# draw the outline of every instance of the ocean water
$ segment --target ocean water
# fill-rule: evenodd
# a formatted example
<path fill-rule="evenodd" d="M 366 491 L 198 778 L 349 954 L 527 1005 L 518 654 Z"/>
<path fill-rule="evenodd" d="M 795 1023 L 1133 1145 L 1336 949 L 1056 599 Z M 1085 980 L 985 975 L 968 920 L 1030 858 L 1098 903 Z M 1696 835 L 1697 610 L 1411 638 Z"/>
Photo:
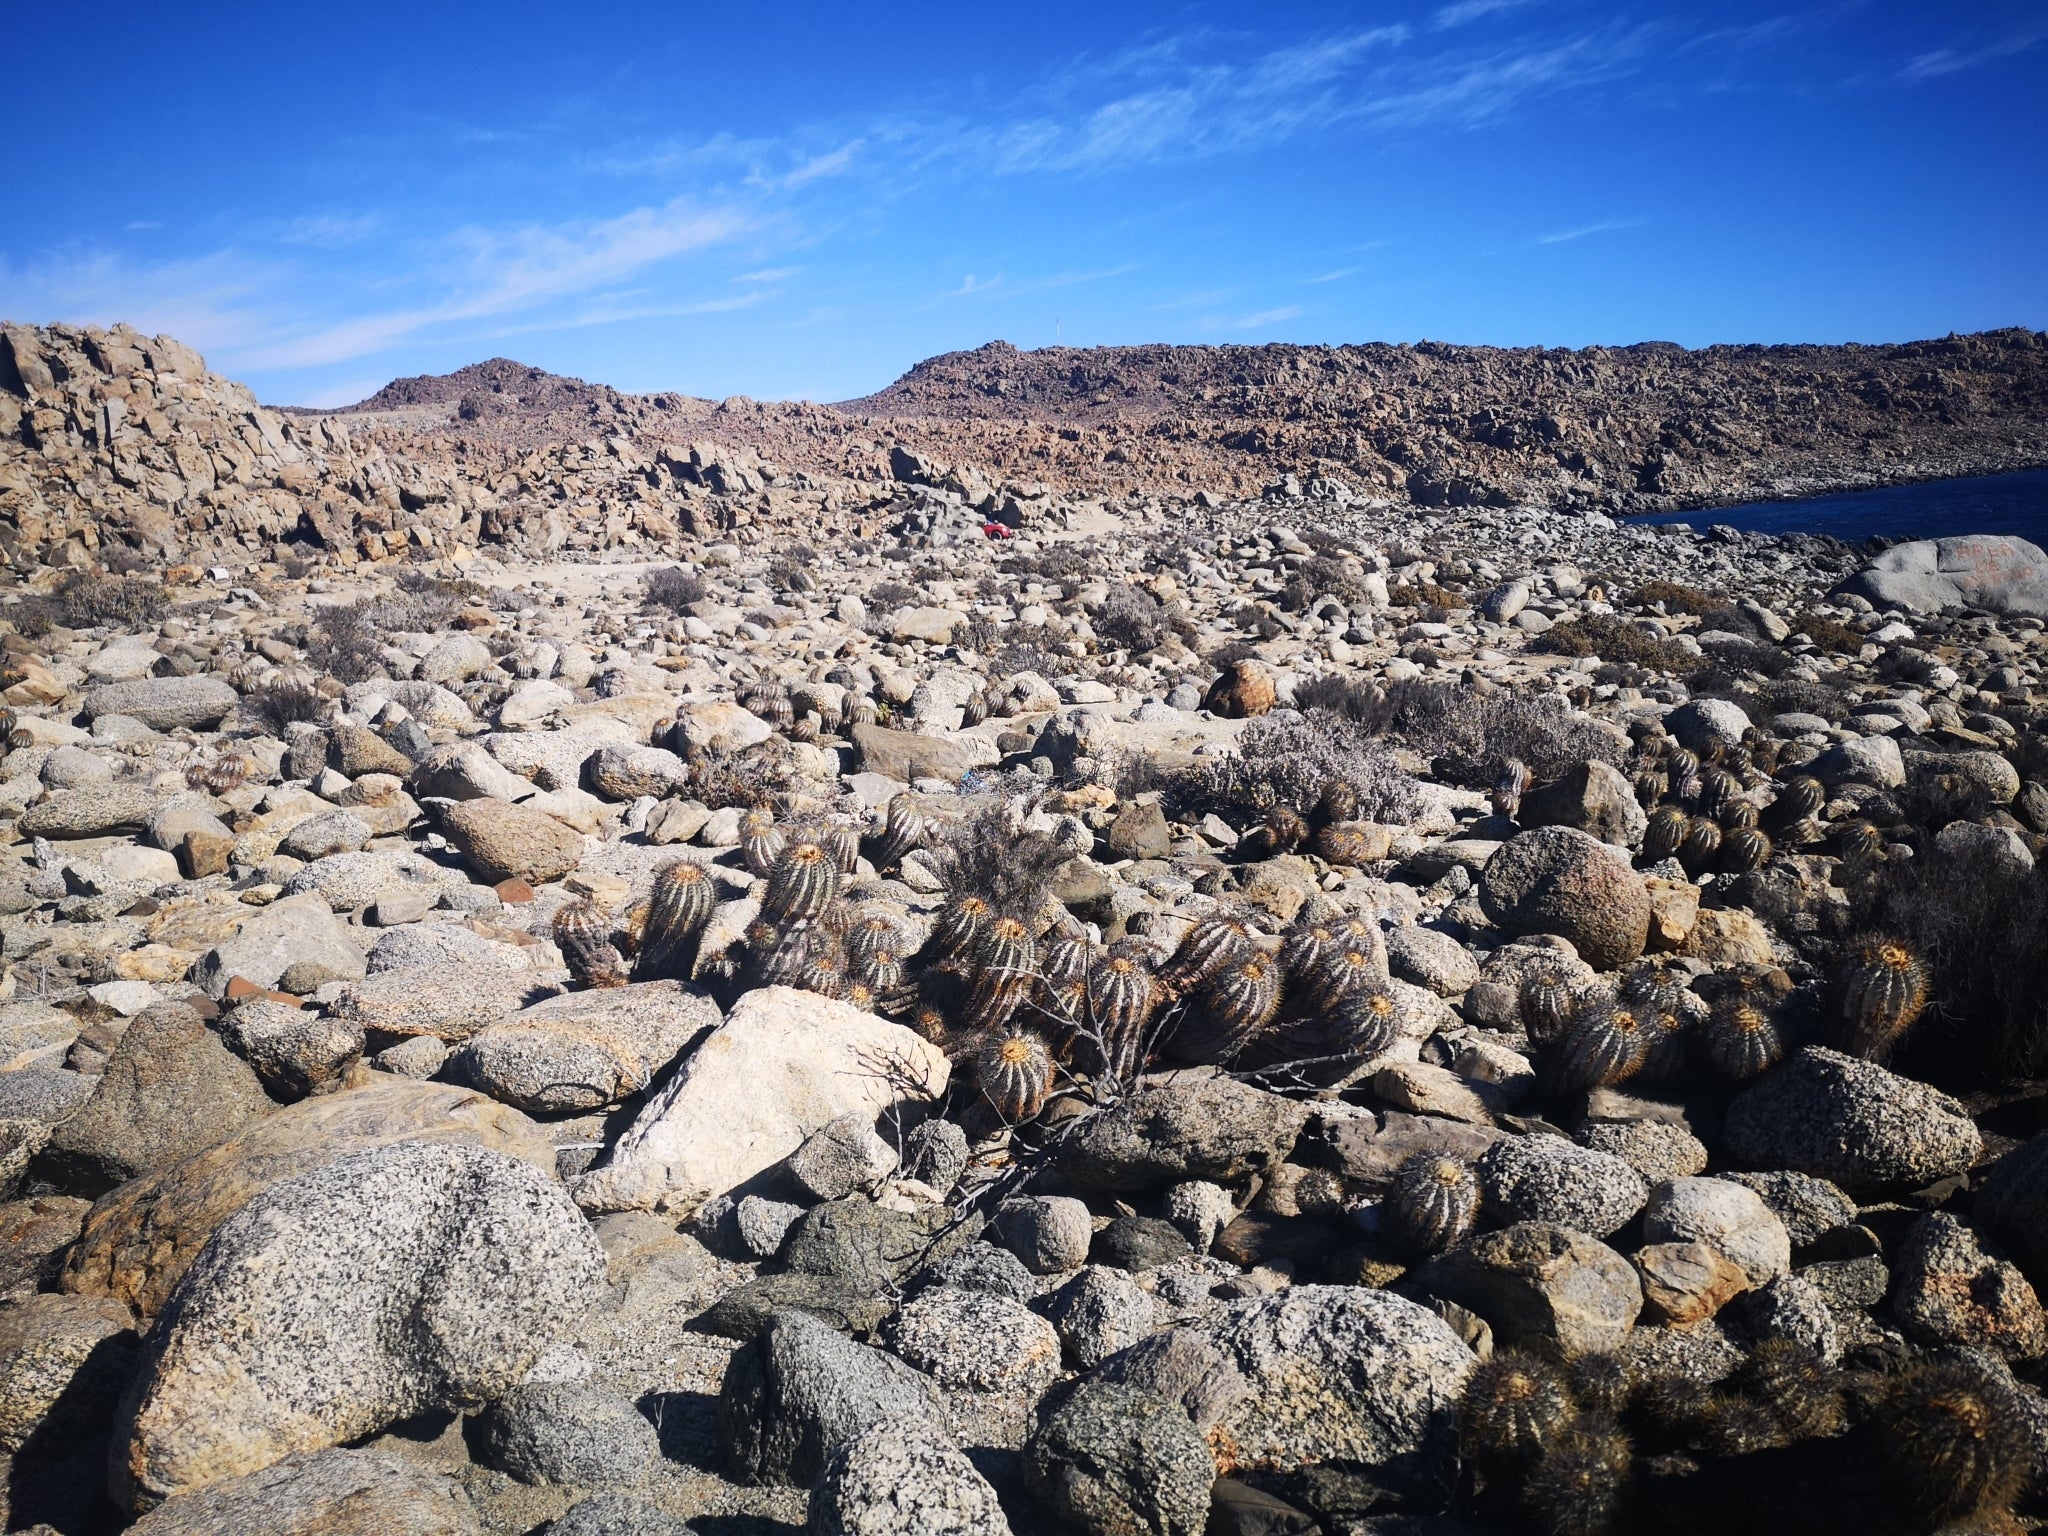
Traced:
<path fill-rule="evenodd" d="M 1629 519 L 1644 524 L 1685 523 L 1700 530 L 1722 523 L 1744 531 L 1778 534 L 1819 533 L 1850 541 L 1873 536 L 1901 539 L 1970 534 L 2015 534 L 2048 549 L 2048 469 L 1998 475 L 1931 481 L 1801 500 L 1764 502 Z"/>

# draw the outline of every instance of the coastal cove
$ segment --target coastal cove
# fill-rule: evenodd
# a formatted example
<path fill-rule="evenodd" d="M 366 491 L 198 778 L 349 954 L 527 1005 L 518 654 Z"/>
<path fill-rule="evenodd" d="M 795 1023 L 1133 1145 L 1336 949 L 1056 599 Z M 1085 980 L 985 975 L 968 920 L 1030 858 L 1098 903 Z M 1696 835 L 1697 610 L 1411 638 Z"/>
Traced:
<path fill-rule="evenodd" d="M 1865 538 L 1908 539 L 1970 534 L 2011 534 L 2041 545 L 2048 536 L 2048 468 L 2004 474 L 1925 481 L 1826 496 L 1762 502 L 1628 519 L 1629 523 L 1650 526 L 1682 524 L 1701 529 L 1720 524 L 1745 532 L 1781 535 L 1797 533 L 1824 534 L 1849 542 Z"/>

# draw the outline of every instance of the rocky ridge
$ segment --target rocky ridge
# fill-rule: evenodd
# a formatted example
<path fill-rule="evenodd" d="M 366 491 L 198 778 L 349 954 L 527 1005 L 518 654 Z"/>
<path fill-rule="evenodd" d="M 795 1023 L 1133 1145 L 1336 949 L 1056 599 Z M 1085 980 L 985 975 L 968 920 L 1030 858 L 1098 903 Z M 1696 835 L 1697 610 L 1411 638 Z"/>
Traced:
<path fill-rule="evenodd" d="M 1408 506 L 1308 492 L 1064 504 L 989 538 L 971 485 L 897 445 L 846 539 L 674 529 L 655 560 L 521 559 L 517 542 L 410 542 L 403 566 L 254 537 L 232 568 L 115 572 L 70 533 L 27 546 L 0 625 L 0 1481 L 9 1528 L 59 1532 L 842 1533 L 1788 1530 L 1913 1536 L 2037 1523 L 2048 1452 L 2048 1024 L 2048 638 L 2033 547 L 1980 539 L 1867 567 L 1832 541 L 1624 525 L 1594 508 Z M 264 441 L 248 402 L 145 343 L 124 377 Z M 275 462 L 363 476 L 388 450 L 275 417 Z M 444 409 L 425 384 L 364 415 Z"/>
<path fill-rule="evenodd" d="M 173 339 L 89 328 L 0 329 L 0 552 L 14 568 L 85 564 L 121 553 L 172 562 L 274 555 L 354 561 L 485 548 L 524 554 L 661 553 L 683 536 L 710 537 L 763 523 L 820 537 L 872 536 L 938 496 L 1006 525 L 1262 492 L 1423 506 L 1548 505 L 1625 514 L 2032 466 L 2048 460 L 2048 345 L 2020 329 L 1886 347 L 1672 347 L 1507 350 L 1442 346 L 1051 349 L 1026 353 L 1002 343 L 929 360 L 877 395 L 836 406 L 628 394 L 496 359 L 444 376 L 401 380 L 337 413 L 268 409 Z"/>

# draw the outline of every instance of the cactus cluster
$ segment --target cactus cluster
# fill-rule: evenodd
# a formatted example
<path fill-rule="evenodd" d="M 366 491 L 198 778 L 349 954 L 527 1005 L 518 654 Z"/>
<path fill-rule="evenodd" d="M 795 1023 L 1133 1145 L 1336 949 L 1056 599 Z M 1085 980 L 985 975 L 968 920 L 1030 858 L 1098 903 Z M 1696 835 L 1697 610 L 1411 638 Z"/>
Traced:
<path fill-rule="evenodd" d="M 626 962 L 614 941 L 611 915 L 586 896 L 567 903 L 556 914 L 551 928 L 553 938 L 573 979 L 582 987 L 605 988 L 625 985 L 629 979 Z"/>
<path fill-rule="evenodd" d="M 1839 1043 L 1850 1054 L 1876 1061 L 1883 1061 L 1924 1012 L 1930 996 L 1930 976 L 1926 965 L 1907 940 L 1893 934 L 1866 935 L 1848 947 L 1837 980 L 1840 994 Z"/>

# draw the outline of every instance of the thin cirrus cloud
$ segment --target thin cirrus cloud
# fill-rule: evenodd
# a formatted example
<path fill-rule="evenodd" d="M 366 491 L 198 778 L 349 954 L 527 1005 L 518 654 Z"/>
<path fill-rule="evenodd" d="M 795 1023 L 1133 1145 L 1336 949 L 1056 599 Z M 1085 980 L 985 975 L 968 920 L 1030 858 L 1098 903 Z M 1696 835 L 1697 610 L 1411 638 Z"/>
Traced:
<path fill-rule="evenodd" d="M 2014 30 L 1988 40 L 1973 42 L 1964 41 L 1924 52 L 1909 60 L 1901 73 L 1905 80 L 1917 82 L 1940 78 L 2000 61 L 2031 50 L 2048 38 L 2048 22 L 2042 22 Z"/>
<path fill-rule="evenodd" d="M 415 206 L 323 210 L 253 228 L 216 251 L 155 262 L 121 250 L 54 249 L 20 267 L 0 262 L 0 311 L 136 323 L 184 334 L 240 370 L 363 370 L 359 360 L 444 343 L 653 317 L 769 309 L 788 327 L 882 305 L 896 314 L 967 299 L 998 302 L 1171 264 L 1155 249 L 1105 250 L 1106 265 L 1033 273 L 1073 257 L 1039 255 L 1023 244 L 957 254 L 986 273 L 937 292 L 867 293 L 823 252 L 849 249 L 850 232 L 903 237 L 901 209 L 909 197 L 1007 177 L 1053 184 L 1263 152 L 1310 138 L 1351 141 L 1487 127 L 1554 101 L 1574 105 L 1651 79 L 1660 60 L 1719 60 L 1778 38 L 1782 19 L 1719 33 L 1665 15 L 1573 23 L 1541 0 L 1452 0 L 1403 23 L 1347 28 L 1253 48 L 1239 35 L 1189 31 L 1063 62 L 1031 85 L 968 111 L 946 105 L 790 123 L 758 135 L 577 143 L 540 122 L 519 132 L 522 156 L 580 215 L 499 222 L 437 215 Z M 1251 274 L 1241 288 L 1203 290 L 1203 274 L 1185 273 L 1192 296 L 1153 304 L 1206 331 L 1260 330 L 1302 317 L 1300 305 L 1233 313 L 1266 295 L 1356 277 L 1349 264 L 1311 275 Z M 2048 27 L 1964 37 L 1902 66 L 1908 80 L 1929 80 L 2026 51 L 2048 34 Z M 1614 217 L 1526 237 L 1549 247 L 1635 227 L 1645 220 Z M 495 144 L 507 134 L 462 126 L 442 134 L 452 178 L 465 164 L 451 144 Z M 1345 245 L 1339 233 L 1320 257 L 1333 263 L 1389 242 Z M 838 286 L 828 296 L 804 290 L 822 279 Z"/>
<path fill-rule="evenodd" d="M 749 215 L 733 210 L 704 208 L 682 200 L 657 208 L 639 208 L 613 219 L 584 223 L 522 226 L 511 230 L 462 229 L 438 243 L 434 266 L 450 261 L 462 277 L 457 287 L 438 300 L 305 328 L 274 345 L 255 349 L 241 358 L 245 366 L 277 369 L 322 366 L 377 353 L 441 327 L 528 312 L 551 301 L 578 297 L 629 279 L 661 263 L 735 240 L 755 226 Z M 717 308 L 739 308 L 752 301 L 732 301 Z"/>
<path fill-rule="evenodd" d="M 1535 243 L 1542 245 L 1554 245 L 1568 243 L 1596 235 L 1640 227 L 1648 221 L 1640 218 L 1604 220 L 1564 230 L 1535 236 Z"/>

